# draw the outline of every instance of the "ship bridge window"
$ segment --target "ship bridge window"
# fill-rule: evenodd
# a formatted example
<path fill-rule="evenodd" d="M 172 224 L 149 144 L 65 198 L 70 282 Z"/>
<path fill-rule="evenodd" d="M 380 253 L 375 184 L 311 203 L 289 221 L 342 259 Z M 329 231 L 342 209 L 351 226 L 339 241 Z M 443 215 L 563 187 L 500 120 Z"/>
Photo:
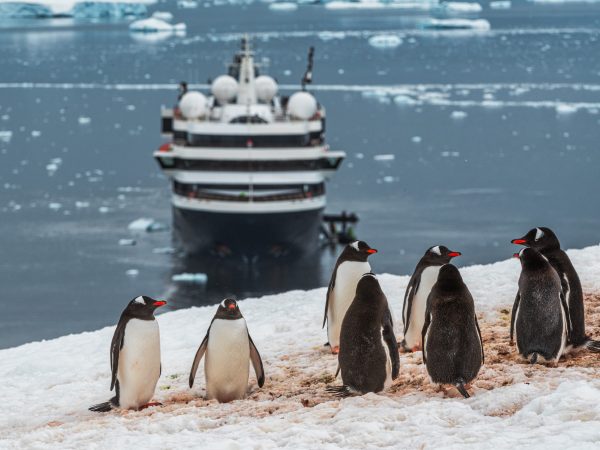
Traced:
<path fill-rule="evenodd" d="M 189 133 L 187 140 L 188 146 L 197 147 L 239 147 L 246 148 L 248 145 L 248 141 L 252 141 L 252 147 L 303 147 L 322 143 L 322 137 L 313 135 L 312 133 L 297 135 L 202 135 Z"/>
<path fill-rule="evenodd" d="M 237 172 L 254 171 L 300 171 L 323 170 L 335 170 L 341 162 L 342 158 L 337 157 L 335 158 L 323 158 L 312 160 L 204 160 L 176 159 L 175 168 L 182 170 L 209 171 L 233 171 Z M 163 168 L 172 167 L 165 164 L 161 164 Z M 159 158 L 161 163 L 164 158 Z"/>
<path fill-rule="evenodd" d="M 239 116 L 231 120 L 230 123 L 235 124 L 246 124 L 250 123 L 255 124 L 263 124 L 268 123 L 266 120 L 261 117 L 257 115 L 242 115 L 244 116 Z"/>
<path fill-rule="evenodd" d="M 244 202 L 260 202 L 308 199 L 317 196 L 321 196 L 325 194 L 325 183 L 292 185 L 227 185 L 205 184 L 190 184 L 173 181 L 173 192 L 177 195 L 205 200 L 231 201 Z"/>

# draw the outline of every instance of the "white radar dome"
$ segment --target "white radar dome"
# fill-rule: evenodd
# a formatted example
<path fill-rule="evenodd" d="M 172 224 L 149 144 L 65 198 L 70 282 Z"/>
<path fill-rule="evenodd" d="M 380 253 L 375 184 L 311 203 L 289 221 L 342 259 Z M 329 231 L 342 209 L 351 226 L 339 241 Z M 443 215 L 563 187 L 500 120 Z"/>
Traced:
<path fill-rule="evenodd" d="M 269 76 L 261 75 L 255 79 L 256 94 L 259 100 L 267 103 L 271 101 L 275 96 L 277 94 L 278 88 L 277 84 L 273 78 Z"/>
<path fill-rule="evenodd" d="M 296 118 L 306 120 L 312 117 L 317 111 L 317 101 L 310 93 L 302 91 L 293 94 L 289 99 L 287 108 L 290 115 Z"/>
<path fill-rule="evenodd" d="M 237 95 L 238 89 L 238 82 L 232 77 L 228 75 L 221 75 L 214 80 L 212 84 L 211 89 L 212 93 L 219 102 L 224 103 L 231 101 Z"/>
<path fill-rule="evenodd" d="M 189 119 L 195 119 L 201 117 L 205 115 L 207 110 L 207 100 L 206 96 L 201 93 L 197 91 L 190 91 L 183 95 L 183 96 L 179 102 L 179 107 L 183 116 Z"/>

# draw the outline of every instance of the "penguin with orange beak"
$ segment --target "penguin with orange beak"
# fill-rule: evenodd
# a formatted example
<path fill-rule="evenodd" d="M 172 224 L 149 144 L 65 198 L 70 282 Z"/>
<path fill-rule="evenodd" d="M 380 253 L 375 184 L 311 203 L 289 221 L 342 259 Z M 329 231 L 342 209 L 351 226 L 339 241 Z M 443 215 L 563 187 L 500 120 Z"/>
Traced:
<path fill-rule="evenodd" d="M 149 403 L 154 394 L 157 383 L 161 373 L 161 360 L 159 327 L 154 315 L 156 309 L 167 304 L 167 302 L 155 300 L 147 296 L 139 296 L 130 301 L 122 313 L 111 342 L 110 355 L 110 361 L 112 374 L 110 390 L 116 389 L 116 395 L 109 401 L 92 406 L 90 410 L 96 412 L 107 412 L 114 408 L 139 410 L 160 403 Z"/>

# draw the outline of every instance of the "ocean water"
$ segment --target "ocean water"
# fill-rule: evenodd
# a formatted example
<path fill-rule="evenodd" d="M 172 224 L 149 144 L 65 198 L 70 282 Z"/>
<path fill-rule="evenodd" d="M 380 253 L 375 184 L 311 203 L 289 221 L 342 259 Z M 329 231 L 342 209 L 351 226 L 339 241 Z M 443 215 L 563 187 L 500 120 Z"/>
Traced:
<path fill-rule="evenodd" d="M 69 19 L 0 21 L 0 348 L 114 324 L 127 301 L 141 293 L 169 300 L 169 309 L 212 304 L 229 295 L 241 298 L 327 285 L 339 248 L 324 248 L 316 258 L 271 263 L 223 262 L 211 257 L 190 261 L 171 251 L 169 185 L 150 154 L 163 142 L 159 132 L 159 109 L 175 102 L 175 84 L 181 80 L 201 84 L 223 72 L 244 32 L 251 33 L 258 58 L 289 93 L 298 87 L 309 45 L 316 46 L 313 94 L 328 108 L 328 141 L 332 148 L 347 151 L 347 159 L 328 186 L 328 212 L 353 211 L 361 217 L 356 234 L 381 252 L 370 258 L 374 271 L 409 274 L 424 251 L 431 245 L 444 244 L 463 253 L 457 265 L 488 263 L 512 256 L 510 240 L 541 224 L 555 229 L 565 248 L 597 244 L 600 240 L 600 57 L 600 6 L 540 6 L 518 3 L 508 11 L 483 11 L 492 28 L 489 32 L 436 32 L 419 29 L 428 14 L 402 11 L 330 11 L 319 5 L 301 5 L 296 12 L 270 11 L 265 3 L 180 10 L 161 3 L 156 9 L 169 9 L 188 26 L 187 36 L 159 40 L 130 36 L 125 22 L 88 22 Z M 160 233 L 133 233 L 127 225 L 139 217 L 151 217 L 168 227 Z M 206 285 L 172 282 L 173 274 L 204 271 L 209 277 Z M 399 36 L 401 44 L 393 48 L 376 48 L 368 40 L 381 33 Z M 135 246 L 119 245 L 119 239 L 135 239 Z"/>

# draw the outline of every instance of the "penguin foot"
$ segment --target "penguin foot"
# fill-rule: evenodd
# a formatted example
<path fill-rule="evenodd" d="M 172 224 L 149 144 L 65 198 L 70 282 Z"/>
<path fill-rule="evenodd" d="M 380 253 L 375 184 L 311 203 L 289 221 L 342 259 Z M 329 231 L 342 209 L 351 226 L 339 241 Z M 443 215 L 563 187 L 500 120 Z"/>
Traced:
<path fill-rule="evenodd" d="M 140 411 L 147 408 L 155 406 L 162 406 L 163 404 L 159 402 L 152 402 L 148 403 L 139 407 L 138 410 Z"/>
<path fill-rule="evenodd" d="M 352 396 L 352 393 L 349 387 L 345 385 L 341 385 L 343 386 L 330 386 L 326 387 L 325 391 L 331 394 L 332 394 L 336 397 L 343 398 L 347 397 Z"/>
<path fill-rule="evenodd" d="M 419 345 L 412 347 L 411 352 L 414 352 L 412 353 L 419 351 L 421 351 L 421 346 Z"/>
<path fill-rule="evenodd" d="M 455 383 L 455 386 L 463 397 L 466 398 L 470 398 L 470 396 L 465 385 L 464 380 L 460 379 Z"/>
<path fill-rule="evenodd" d="M 586 341 L 584 345 L 586 349 L 592 352 L 596 353 L 600 353 L 600 341 L 596 340 L 591 340 L 591 339 Z"/>
<path fill-rule="evenodd" d="M 110 401 L 109 401 L 94 405 L 88 408 L 90 411 L 95 412 L 108 412 L 112 410 L 113 406 Z"/>
<path fill-rule="evenodd" d="M 333 354 L 339 354 L 339 346 L 335 346 L 331 348 L 332 355 Z"/>

